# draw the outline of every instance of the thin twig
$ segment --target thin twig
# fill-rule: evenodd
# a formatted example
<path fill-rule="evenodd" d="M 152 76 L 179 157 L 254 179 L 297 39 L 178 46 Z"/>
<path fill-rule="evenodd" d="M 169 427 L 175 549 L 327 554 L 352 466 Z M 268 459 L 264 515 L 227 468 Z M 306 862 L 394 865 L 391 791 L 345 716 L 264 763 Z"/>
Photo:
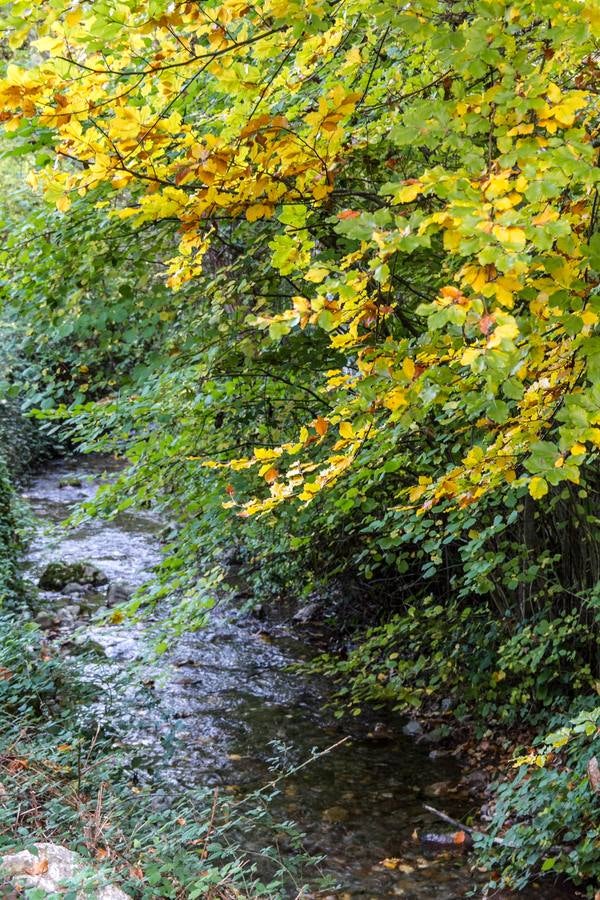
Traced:
<path fill-rule="evenodd" d="M 218 787 L 215 787 L 214 792 L 210 818 L 209 823 L 203 844 L 203 848 L 201 854 L 201 859 L 206 859 L 208 855 L 208 849 L 207 845 L 209 840 L 212 835 L 214 828 L 214 823 L 216 815 L 218 799 Z"/>
<path fill-rule="evenodd" d="M 480 836 L 489 837 L 484 831 L 472 828 L 451 817 L 445 813 L 432 807 L 427 804 L 423 804 L 424 809 L 441 819 L 441 820 L 470 834 Z M 506 841 L 495 836 L 492 840 L 494 844 L 516 849 L 518 845 Z"/>

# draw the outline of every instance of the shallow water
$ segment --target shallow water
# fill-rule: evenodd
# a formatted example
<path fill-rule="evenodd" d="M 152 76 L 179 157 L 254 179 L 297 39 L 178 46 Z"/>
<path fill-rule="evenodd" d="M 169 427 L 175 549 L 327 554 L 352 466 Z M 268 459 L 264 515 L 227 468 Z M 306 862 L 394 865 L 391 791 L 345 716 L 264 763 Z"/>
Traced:
<path fill-rule="evenodd" d="M 294 819 L 307 835 L 307 848 L 327 857 L 326 869 L 339 880 L 340 888 L 328 896 L 342 898 L 403 898 L 449 900 L 465 896 L 474 885 L 466 857 L 460 853 L 427 851 L 413 836 L 413 831 L 440 832 L 440 823 L 424 810 L 428 785 L 459 780 L 457 763 L 447 758 L 431 758 L 427 747 L 402 734 L 399 722 L 387 723 L 383 738 L 373 719 L 339 723 L 325 709 L 328 684 L 290 672 L 286 667 L 312 654 L 309 646 L 284 625 L 275 626 L 266 633 L 255 619 L 237 616 L 234 609 L 216 610 L 207 628 L 180 639 L 172 651 L 147 667 L 145 677 L 149 690 L 135 699 L 136 738 L 149 755 L 164 726 L 161 710 L 177 723 L 173 754 L 155 776 L 173 791 L 196 785 L 217 785 L 244 791 L 269 782 L 274 775 L 269 767 L 275 740 L 289 765 L 298 763 L 348 736 L 348 741 L 287 780 L 272 809 L 274 817 Z M 31 481 L 26 496 L 40 523 L 29 557 L 31 577 L 35 579 L 47 561 L 93 562 L 110 578 L 138 587 L 147 580 L 160 555 L 160 522 L 148 513 L 122 515 L 112 521 L 90 521 L 68 532 L 58 524 L 75 504 L 90 498 L 113 465 L 109 460 L 91 458 L 53 464 Z M 109 660 L 96 667 L 122 668 L 145 655 L 150 640 L 143 626 L 83 624 L 83 632 L 103 646 Z M 460 819 L 475 810 L 473 801 L 450 792 L 439 801 L 446 811 Z M 402 860 L 398 869 L 388 870 L 380 861 L 391 856 Z M 69 477 L 81 479 L 81 486 L 60 486 Z M 565 897 L 545 889 L 530 896 Z M 59 595 L 42 591 L 48 606 Z"/>

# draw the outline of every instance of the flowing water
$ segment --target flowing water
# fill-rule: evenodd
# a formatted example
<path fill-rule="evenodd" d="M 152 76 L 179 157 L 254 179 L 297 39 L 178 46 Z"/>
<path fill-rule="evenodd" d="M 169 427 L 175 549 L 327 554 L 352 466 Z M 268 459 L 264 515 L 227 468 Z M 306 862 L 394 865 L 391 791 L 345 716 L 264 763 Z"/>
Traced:
<path fill-rule="evenodd" d="M 232 608 L 216 611 L 206 629 L 184 637 L 147 671 L 146 704 L 134 709 L 139 744 L 150 750 L 160 724 L 161 707 L 178 723 L 177 741 L 169 762 L 159 776 L 172 791 L 200 784 L 246 791 L 271 780 L 272 741 L 284 746 L 288 763 L 297 763 L 349 736 L 349 740 L 287 780 L 281 793 L 274 801 L 273 815 L 295 820 L 306 834 L 308 848 L 327 857 L 326 869 L 339 880 L 340 888 L 329 895 L 338 898 L 401 898 L 448 900 L 465 896 L 474 885 L 465 855 L 427 850 L 412 833 L 440 831 L 440 824 L 423 808 L 433 784 L 458 782 L 459 771 L 455 762 L 445 757 L 433 759 L 429 748 L 402 734 L 399 723 L 387 723 L 383 729 L 373 721 L 337 722 L 326 708 L 327 684 L 289 671 L 288 665 L 308 657 L 312 651 L 290 626 L 279 624 L 266 629 L 250 616 L 238 616 Z M 112 464 L 105 459 L 89 459 L 53 464 L 31 481 L 26 496 L 41 525 L 30 552 L 30 572 L 34 580 L 48 561 L 92 562 L 112 580 L 138 587 L 144 583 L 160 556 L 160 522 L 149 513 L 124 514 L 111 521 L 94 520 L 68 531 L 56 526 L 77 503 L 90 498 Z M 143 658 L 148 648 L 148 634 L 141 625 L 67 624 L 61 627 L 62 636 L 76 628 L 105 649 L 106 666 L 125 669 L 131 660 Z M 474 801 L 451 792 L 438 803 L 459 819 L 475 809 Z M 380 863 L 391 856 L 402 861 L 393 871 Z M 41 592 L 48 607 L 58 598 L 53 592 Z"/>

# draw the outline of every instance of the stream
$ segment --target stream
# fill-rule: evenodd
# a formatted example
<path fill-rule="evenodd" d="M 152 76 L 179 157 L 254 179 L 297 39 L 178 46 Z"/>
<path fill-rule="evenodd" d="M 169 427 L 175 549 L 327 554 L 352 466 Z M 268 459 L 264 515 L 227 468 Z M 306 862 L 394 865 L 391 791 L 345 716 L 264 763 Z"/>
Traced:
<path fill-rule="evenodd" d="M 289 671 L 288 666 L 314 653 L 289 624 L 263 625 L 254 618 L 226 608 L 215 611 L 204 630 L 180 638 L 170 652 L 151 664 L 146 708 L 136 709 L 137 738 L 142 749 L 153 746 L 158 711 L 162 706 L 178 724 L 177 746 L 159 777 L 176 792 L 198 784 L 248 791 L 271 780 L 272 741 L 285 746 L 295 764 L 349 736 L 346 743 L 289 778 L 273 802 L 272 815 L 294 820 L 306 835 L 307 848 L 326 857 L 326 872 L 333 874 L 341 887 L 327 896 L 338 898 L 403 898 L 447 900 L 464 896 L 474 885 L 466 856 L 457 851 L 427 850 L 412 834 L 445 830 L 422 806 L 429 801 L 460 819 L 476 808 L 473 799 L 450 792 L 437 802 L 430 798 L 436 785 L 457 783 L 460 773 L 454 759 L 430 753 L 432 748 L 402 733 L 400 720 L 380 736 L 376 718 L 338 722 L 327 709 L 328 683 Z M 148 512 L 122 514 L 111 521 L 93 520 L 68 531 L 56 527 L 77 503 L 90 498 L 114 463 L 100 457 L 53 463 L 31 480 L 25 495 L 40 524 L 29 554 L 29 575 L 35 581 L 46 564 L 57 560 L 93 563 L 113 581 L 124 582 L 134 588 L 147 581 L 160 556 L 160 521 Z M 57 641 L 78 633 L 102 646 L 106 657 L 104 664 L 125 671 L 131 661 L 145 657 L 149 644 L 148 632 L 142 625 L 114 625 L 64 620 Z M 40 591 L 44 606 L 50 607 L 63 592 Z M 380 863 L 386 857 L 400 858 L 401 865 L 392 871 Z"/>

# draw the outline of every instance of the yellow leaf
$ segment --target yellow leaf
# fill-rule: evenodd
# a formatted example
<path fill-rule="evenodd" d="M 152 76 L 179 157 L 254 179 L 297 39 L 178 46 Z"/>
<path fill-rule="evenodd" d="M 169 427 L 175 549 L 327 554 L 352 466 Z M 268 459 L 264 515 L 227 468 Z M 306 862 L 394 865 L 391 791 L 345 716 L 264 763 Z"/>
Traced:
<path fill-rule="evenodd" d="M 462 237 L 461 233 L 459 231 L 446 229 L 443 235 L 443 244 L 445 249 L 451 252 L 457 249 L 461 243 Z"/>
<path fill-rule="evenodd" d="M 532 219 L 532 224 L 539 226 L 543 226 L 558 219 L 559 215 L 558 211 L 551 206 L 547 205 L 543 211 Z"/>
<path fill-rule="evenodd" d="M 517 250 L 524 250 L 526 243 L 526 237 L 525 233 L 522 229 L 515 227 L 506 227 L 495 223 L 492 228 L 492 235 L 501 243 Z"/>
<path fill-rule="evenodd" d="M 352 423 L 348 422 L 341 422 L 339 426 L 339 431 L 342 438 L 349 439 L 354 436 L 354 431 Z"/>
<path fill-rule="evenodd" d="M 272 215 L 273 207 L 269 205 L 260 203 L 252 204 L 246 209 L 246 217 L 247 221 L 252 222 L 256 221 L 261 218 L 268 218 Z"/>
<path fill-rule="evenodd" d="M 531 479 L 529 486 L 529 492 L 533 499 L 539 499 L 548 493 L 548 485 L 544 478 L 536 476 Z"/>
<path fill-rule="evenodd" d="M 546 96 L 547 100 L 553 104 L 557 104 L 560 100 L 562 95 L 560 88 L 556 84 L 551 82 L 548 86 L 546 92 Z"/>
<path fill-rule="evenodd" d="M 56 201 L 56 206 L 59 211 L 63 212 L 67 212 L 71 207 L 71 202 L 70 198 L 66 195 L 61 195 Z"/>
<path fill-rule="evenodd" d="M 404 373 L 409 380 L 412 380 L 414 377 L 416 369 L 415 364 L 413 360 L 407 357 L 403 361 L 402 366 Z"/>
<path fill-rule="evenodd" d="M 313 189 L 312 193 L 315 200 L 319 200 L 323 199 L 328 196 L 332 189 L 330 185 L 324 184 L 317 184 Z"/>
<path fill-rule="evenodd" d="M 320 267 L 314 267 L 309 269 L 304 276 L 304 279 L 310 282 L 317 283 L 321 283 L 324 279 L 330 273 L 327 269 Z"/>
<path fill-rule="evenodd" d="M 395 198 L 397 202 L 404 203 L 413 201 L 422 191 L 425 187 L 418 181 L 414 183 L 404 186 L 394 193 Z"/>
<path fill-rule="evenodd" d="M 254 455 L 257 460 L 261 460 L 265 461 L 274 459 L 281 455 L 282 451 L 278 448 L 273 449 L 256 447 L 254 450 Z"/>
<path fill-rule="evenodd" d="M 384 399 L 383 403 L 386 408 L 392 411 L 394 411 L 401 406 L 406 406 L 408 402 L 406 396 L 404 389 L 399 386 L 388 393 Z"/>
<path fill-rule="evenodd" d="M 468 347 L 463 353 L 461 357 L 461 364 L 467 366 L 465 365 L 470 365 L 480 356 L 482 351 L 478 349 L 473 347 Z"/>
<path fill-rule="evenodd" d="M 586 446 L 578 442 L 575 442 L 570 449 L 570 453 L 573 455 L 583 455 L 586 451 Z"/>
<path fill-rule="evenodd" d="M 473 446 L 468 452 L 464 458 L 463 463 L 468 467 L 472 467 L 478 465 L 484 458 L 484 451 L 482 447 L 478 446 Z"/>

